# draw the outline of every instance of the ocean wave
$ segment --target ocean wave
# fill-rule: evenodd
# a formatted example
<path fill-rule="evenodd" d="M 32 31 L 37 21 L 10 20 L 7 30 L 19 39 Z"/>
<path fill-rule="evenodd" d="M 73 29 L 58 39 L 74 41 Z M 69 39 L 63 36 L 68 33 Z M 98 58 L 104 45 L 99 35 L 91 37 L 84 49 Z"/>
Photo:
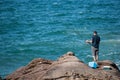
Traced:
<path fill-rule="evenodd" d="M 103 40 L 100 42 L 120 42 L 120 39 L 110 39 L 108 40 Z"/>

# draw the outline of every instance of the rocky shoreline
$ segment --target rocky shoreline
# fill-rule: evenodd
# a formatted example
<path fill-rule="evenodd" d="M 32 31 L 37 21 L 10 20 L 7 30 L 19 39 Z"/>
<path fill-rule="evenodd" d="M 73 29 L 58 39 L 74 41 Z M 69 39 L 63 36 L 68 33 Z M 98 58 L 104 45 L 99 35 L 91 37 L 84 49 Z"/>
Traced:
<path fill-rule="evenodd" d="M 29 64 L 18 69 L 14 72 L 8 75 L 4 80 L 120 80 L 120 71 L 116 65 L 112 62 L 108 60 L 100 61 L 99 61 L 96 63 L 100 66 L 96 69 L 94 69 L 90 67 L 77 58 L 73 52 L 69 52 L 67 53 L 62 56 L 57 60 L 56 61 L 48 60 L 47 60 L 40 58 L 32 60 Z M 104 71 L 103 66 L 110 66 L 111 69 L 109 70 L 105 70 Z"/>

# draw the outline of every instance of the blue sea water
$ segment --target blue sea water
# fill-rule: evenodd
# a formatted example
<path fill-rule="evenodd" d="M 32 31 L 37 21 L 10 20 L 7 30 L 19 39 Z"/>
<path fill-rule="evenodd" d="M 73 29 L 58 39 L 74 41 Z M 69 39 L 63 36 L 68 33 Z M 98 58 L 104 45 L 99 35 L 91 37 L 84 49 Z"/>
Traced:
<path fill-rule="evenodd" d="M 36 58 L 43 58 L 53 60 L 55 60 L 64 54 L 69 51 L 73 51 L 78 58 L 86 63 L 93 60 L 92 59 L 91 50 L 89 45 L 85 43 L 85 40 L 90 39 L 91 39 L 92 33 L 95 29 L 99 34 L 101 38 L 100 49 L 100 51 L 99 56 L 100 60 L 110 60 L 116 63 L 120 69 L 120 0 L 0 0 L 0 76 L 4 77 L 16 70 L 18 68 L 27 64 L 32 60 Z"/>

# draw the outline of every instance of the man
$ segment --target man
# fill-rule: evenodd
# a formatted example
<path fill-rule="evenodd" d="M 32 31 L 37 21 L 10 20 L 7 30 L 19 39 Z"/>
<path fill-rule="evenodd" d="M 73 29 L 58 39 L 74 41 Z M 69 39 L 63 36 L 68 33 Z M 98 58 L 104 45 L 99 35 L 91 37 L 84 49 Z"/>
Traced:
<path fill-rule="evenodd" d="M 97 35 L 97 31 L 94 31 L 93 33 L 92 40 L 86 40 L 86 43 L 90 43 L 91 45 L 92 53 L 94 61 L 98 61 L 98 56 L 99 50 L 100 38 L 98 34 Z"/>

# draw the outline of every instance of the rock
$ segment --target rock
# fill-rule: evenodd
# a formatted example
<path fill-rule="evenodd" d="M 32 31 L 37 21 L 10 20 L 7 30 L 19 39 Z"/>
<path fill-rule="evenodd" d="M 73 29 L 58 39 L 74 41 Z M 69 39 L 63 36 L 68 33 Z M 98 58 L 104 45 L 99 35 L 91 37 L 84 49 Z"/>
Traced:
<path fill-rule="evenodd" d="M 20 68 L 11 74 L 6 77 L 6 80 L 120 80 L 120 72 L 118 68 L 113 62 L 109 61 L 99 61 L 97 62 L 99 66 L 99 68 L 95 69 L 93 69 L 89 67 L 76 57 L 74 53 L 72 52 L 68 52 L 68 53 L 60 57 L 58 60 L 54 61 L 42 59 L 41 58 L 37 59 L 36 59 L 32 61 L 27 65 L 23 67 Z M 103 70 L 103 66 L 109 66 L 112 68 L 109 70 Z"/>
<path fill-rule="evenodd" d="M 2 80 L 1 76 L 0 75 L 0 80 Z"/>
<path fill-rule="evenodd" d="M 40 59 L 36 59 L 32 61 L 26 66 L 22 67 L 18 69 L 14 72 L 6 77 L 6 80 L 36 80 L 39 76 L 40 78 L 40 74 L 41 75 L 48 69 L 49 65 L 51 65 L 53 61 L 43 59 L 39 58 Z"/>
<path fill-rule="evenodd" d="M 120 71 L 118 67 L 117 68 L 116 64 L 108 60 L 103 60 L 105 61 L 99 61 L 97 62 L 99 66 L 99 68 L 101 68 L 102 70 L 103 66 L 110 66 L 112 70 Z"/>

